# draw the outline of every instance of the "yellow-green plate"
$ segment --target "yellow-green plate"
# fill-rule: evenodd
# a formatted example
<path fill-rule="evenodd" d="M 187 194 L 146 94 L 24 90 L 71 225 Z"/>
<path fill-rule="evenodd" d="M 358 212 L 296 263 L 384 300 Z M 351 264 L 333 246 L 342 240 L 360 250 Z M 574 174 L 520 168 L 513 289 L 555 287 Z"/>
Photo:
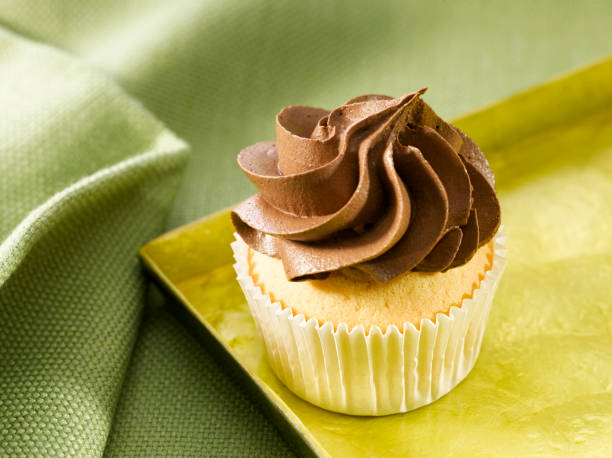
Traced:
<path fill-rule="evenodd" d="M 230 245 L 233 230 L 226 210 L 161 236 L 140 250 L 146 267 L 180 302 L 207 340 L 260 398 L 265 409 L 303 453 L 338 456 L 612 456 L 612 60 L 607 60 L 561 79 L 545 84 L 454 122 L 482 146 L 496 174 L 508 247 L 508 266 L 494 302 L 479 361 L 467 379 L 438 402 L 409 413 L 379 418 L 354 417 L 326 412 L 293 396 L 272 374 L 234 274 Z"/>

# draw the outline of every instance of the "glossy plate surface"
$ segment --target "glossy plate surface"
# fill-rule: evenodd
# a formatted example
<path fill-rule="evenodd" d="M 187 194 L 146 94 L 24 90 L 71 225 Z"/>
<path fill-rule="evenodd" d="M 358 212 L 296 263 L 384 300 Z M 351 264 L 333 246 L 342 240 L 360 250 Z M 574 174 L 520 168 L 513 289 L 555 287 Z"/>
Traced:
<path fill-rule="evenodd" d="M 456 125 L 473 137 L 485 152 L 496 175 L 508 250 L 508 265 L 494 302 L 478 363 L 465 381 L 436 403 L 406 414 L 375 418 L 354 417 L 331 413 L 310 405 L 290 393 L 272 374 L 234 274 L 230 244 L 233 230 L 226 210 L 163 235 L 140 249 L 145 266 L 180 301 L 233 364 L 269 406 L 281 428 L 308 446 L 301 451 L 334 456 L 539 456 L 608 456 L 612 447 L 612 59 L 521 94 L 455 121 Z"/>

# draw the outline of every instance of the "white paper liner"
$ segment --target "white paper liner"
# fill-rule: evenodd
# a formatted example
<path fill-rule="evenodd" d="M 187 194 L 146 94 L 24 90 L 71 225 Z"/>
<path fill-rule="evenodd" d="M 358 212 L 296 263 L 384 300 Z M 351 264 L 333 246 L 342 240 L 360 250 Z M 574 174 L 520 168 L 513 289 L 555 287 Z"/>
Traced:
<path fill-rule="evenodd" d="M 263 339 L 269 363 L 278 377 L 296 395 L 320 407 L 333 411 L 356 415 L 384 415 L 408 411 L 430 403 L 444 395 L 466 377 L 477 360 L 493 297 L 506 264 L 505 235 L 499 231 L 494 240 L 494 258 L 492 266 L 471 299 L 464 299 L 460 307 L 452 306 L 448 314 L 438 313 L 434 322 L 428 319 L 421 320 L 419 331 L 412 323 L 405 323 L 402 331 L 392 324 L 384 334 L 378 326 L 371 326 L 368 335 L 360 324 L 349 331 L 347 323 L 340 323 L 336 330 L 330 321 L 321 325 L 314 317 L 306 320 L 303 314 L 294 315 L 290 307 L 283 308 L 280 302 L 272 303 L 270 297 L 255 285 L 249 273 L 247 246 L 236 233 L 236 241 L 232 243 L 237 278 L 247 300 L 257 328 Z"/>

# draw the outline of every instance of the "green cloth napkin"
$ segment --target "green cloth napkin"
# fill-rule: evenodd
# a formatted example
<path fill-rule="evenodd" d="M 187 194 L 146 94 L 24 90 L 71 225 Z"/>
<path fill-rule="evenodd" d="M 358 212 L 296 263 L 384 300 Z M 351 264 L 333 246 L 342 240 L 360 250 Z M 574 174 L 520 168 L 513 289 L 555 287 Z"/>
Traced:
<path fill-rule="evenodd" d="M 145 283 L 134 254 L 138 247 L 164 228 L 165 214 L 173 199 L 187 156 L 187 146 L 114 83 L 59 51 L 25 41 L 0 30 L 0 104 L 3 108 L 0 123 L 0 236 L 3 240 L 0 250 L 0 455 L 35 454 L 97 455 L 104 450 L 141 315 Z"/>
<path fill-rule="evenodd" d="M 332 107 L 358 94 L 374 92 L 396 95 L 429 85 L 426 98 L 443 116 L 451 117 L 612 52 L 612 36 L 609 32 L 612 2 L 526 1 L 291 2 L 175 0 L 171 2 L 110 0 L 102 2 L 8 0 L 0 3 L 0 254 L 0 455 L 233 455 L 270 456 L 291 454 L 290 448 L 236 384 L 166 310 L 163 296 L 147 286 L 135 255 L 137 248 L 166 228 L 185 223 L 244 198 L 254 190 L 235 166 L 235 154 L 245 145 L 273 137 L 273 116 L 283 105 L 304 104 Z M 181 173 L 187 162 L 186 141 L 194 151 L 181 181 Z"/>

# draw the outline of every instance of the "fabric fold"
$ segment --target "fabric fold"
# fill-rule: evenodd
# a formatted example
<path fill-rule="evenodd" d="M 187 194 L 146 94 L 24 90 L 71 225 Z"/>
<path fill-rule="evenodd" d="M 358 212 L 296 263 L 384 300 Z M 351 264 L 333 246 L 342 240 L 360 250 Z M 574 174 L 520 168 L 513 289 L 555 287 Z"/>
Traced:
<path fill-rule="evenodd" d="M 1 195 L 10 197 L 0 200 L 0 317 L 0 387 L 0 454 L 47 455 L 52 448 L 73 456 L 103 454 L 111 423 L 138 329 L 146 285 L 137 260 L 137 248 L 162 230 L 187 159 L 187 146 L 141 106 L 108 79 L 55 49 L 32 43 L 0 30 L 1 61 L 5 70 L 0 77 L 0 105 L 12 108 L 4 112 L 0 133 L 0 160 L 13 179 L 0 181 Z"/>

